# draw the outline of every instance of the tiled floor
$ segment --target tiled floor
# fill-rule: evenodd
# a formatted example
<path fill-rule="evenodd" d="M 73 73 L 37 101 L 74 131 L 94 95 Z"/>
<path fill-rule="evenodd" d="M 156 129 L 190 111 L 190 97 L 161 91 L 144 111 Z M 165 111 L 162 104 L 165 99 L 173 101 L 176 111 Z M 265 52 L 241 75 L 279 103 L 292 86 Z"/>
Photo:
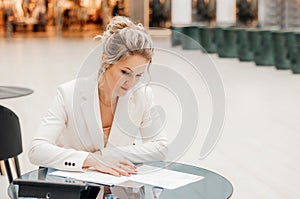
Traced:
<path fill-rule="evenodd" d="M 204 135 L 199 133 L 189 149 L 179 161 L 207 168 L 225 176 L 233 183 L 234 193 L 232 199 L 295 199 L 300 198 L 299 182 L 300 174 L 300 152 L 299 148 L 300 138 L 300 127 L 299 123 L 300 115 L 300 75 L 294 75 L 289 71 L 279 71 L 272 67 L 257 67 L 251 62 L 240 62 L 236 59 L 221 59 L 216 55 L 207 55 L 194 51 L 182 51 L 180 47 L 170 48 L 169 37 L 153 37 L 157 46 L 170 52 L 174 52 L 203 67 L 216 67 L 222 79 L 226 98 L 226 115 L 221 138 L 212 153 L 204 160 L 199 160 L 199 154 Z M 57 85 L 75 77 L 82 62 L 89 52 L 97 43 L 88 37 L 75 39 L 67 38 L 30 38 L 15 38 L 8 41 L 0 37 L 0 85 L 17 85 L 29 87 L 36 91 L 32 95 L 20 98 L 0 101 L 1 104 L 11 108 L 18 114 L 21 120 L 23 133 L 24 151 L 21 157 L 22 172 L 27 172 L 37 167 L 30 164 L 27 158 L 28 147 L 41 118 L 45 113 L 54 96 Z M 212 110 L 210 102 L 210 95 L 203 80 L 197 80 L 195 76 L 189 74 L 189 68 L 181 68 L 180 63 L 169 57 L 157 52 L 156 59 L 162 64 L 167 64 L 187 77 L 200 96 L 199 105 L 199 117 L 200 121 L 199 128 L 204 132 L 209 126 Z M 1 181 L 1 195 L 6 184 Z M 161 74 L 165 79 L 170 77 L 165 74 Z M 176 121 L 176 117 L 169 120 Z"/>
<path fill-rule="evenodd" d="M 7 197 L 8 199 L 7 193 L 7 189 L 9 182 L 8 184 L 8 180 L 6 176 L 0 176 L 0 186 L 1 184 L 0 189 L 0 198 L 6 199 Z"/>

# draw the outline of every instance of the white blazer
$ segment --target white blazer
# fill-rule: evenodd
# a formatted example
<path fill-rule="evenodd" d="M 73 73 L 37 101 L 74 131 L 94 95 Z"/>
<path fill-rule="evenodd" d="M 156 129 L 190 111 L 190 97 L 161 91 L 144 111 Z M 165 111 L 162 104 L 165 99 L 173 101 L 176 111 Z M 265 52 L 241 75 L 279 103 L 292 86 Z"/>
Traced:
<path fill-rule="evenodd" d="M 66 83 L 58 87 L 55 99 L 47 114 L 43 119 L 33 140 L 29 152 L 29 158 L 32 163 L 41 166 L 54 168 L 63 170 L 78 171 L 82 170 L 83 163 L 89 152 L 94 152 L 101 149 L 103 156 L 116 156 L 125 158 L 133 162 L 139 162 L 165 160 L 167 153 L 167 138 L 163 128 L 163 124 L 153 102 L 151 89 L 147 86 L 138 85 L 133 88 L 124 96 L 119 98 L 115 112 L 114 119 L 111 129 L 109 139 L 106 147 L 104 149 L 104 138 L 101 119 L 98 94 L 98 81 L 97 74 L 87 78 L 80 78 Z"/>

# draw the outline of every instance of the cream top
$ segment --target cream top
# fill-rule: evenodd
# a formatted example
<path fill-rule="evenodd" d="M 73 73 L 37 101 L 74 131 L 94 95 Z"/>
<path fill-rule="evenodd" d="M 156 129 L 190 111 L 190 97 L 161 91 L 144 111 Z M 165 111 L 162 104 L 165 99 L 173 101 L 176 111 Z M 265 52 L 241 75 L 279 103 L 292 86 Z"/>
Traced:
<path fill-rule="evenodd" d="M 103 128 L 104 138 L 104 147 L 106 147 L 108 140 L 111 128 L 110 126 L 108 127 Z"/>

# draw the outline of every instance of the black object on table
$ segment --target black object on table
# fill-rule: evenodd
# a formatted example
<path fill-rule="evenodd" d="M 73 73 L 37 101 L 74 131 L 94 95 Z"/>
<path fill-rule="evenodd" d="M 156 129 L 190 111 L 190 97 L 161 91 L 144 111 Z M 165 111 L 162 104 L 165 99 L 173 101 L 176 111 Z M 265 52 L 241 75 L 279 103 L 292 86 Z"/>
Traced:
<path fill-rule="evenodd" d="M 15 179 L 8 189 L 8 195 L 13 199 L 21 197 L 40 198 L 70 198 L 75 199 L 96 198 L 97 195 L 100 189 L 98 186 L 94 186 L 82 181 L 66 178 L 49 175 L 55 169 L 41 168 L 28 173 L 23 175 L 19 178 Z"/>
<path fill-rule="evenodd" d="M 8 189 L 9 196 L 12 198 L 23 197 L 41 197 L 46 198 L 47 194 L 51 198 L 95 198 L 100 185 L 98 186 L 94 184 L 57 176 L 49 175 L 55 169 L 49 169 L 43 168 L 28 173 L 15 180 L 10 185 Z M 184 198 L 195 199 L 226 199 L 231 197 L 233 190 L 232 184 L 224 177 L 211 171 L 201 168 L 189 165 L 179 163 L 161 162 L 146 163 L 149 165 L 159 167 L 166 169 L 188 173 L 203 176 L 204 179 L 173 190 L 163 190 L 159 198 L 162 199 L 180 199 Z M 145 185 L 145 199 L 153 199 L 153 186 L 149 185 Z"/>
<path fill-rule="evenodd" d="M 3 99 L 14 98 L 28 95 L 33 93 L 33 90 L 32 90 L 28 88 L 21 87 L 9 86 L 0 86 L 0 99 Z"/>

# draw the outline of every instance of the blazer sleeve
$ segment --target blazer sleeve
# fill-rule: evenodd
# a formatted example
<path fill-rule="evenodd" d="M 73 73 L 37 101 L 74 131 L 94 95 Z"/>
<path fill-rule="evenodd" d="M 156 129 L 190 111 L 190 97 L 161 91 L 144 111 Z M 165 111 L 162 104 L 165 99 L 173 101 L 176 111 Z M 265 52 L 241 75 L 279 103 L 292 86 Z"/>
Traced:
<path fill-rule="evenodd" d="M 63 94 L 62 88 L 58 88 L 56 96 L 52 105 L 43 119 L 37 131 L 36 135 L 32 141 L 31 146 L 29 152 L 29 158 L 32 163 L 41 166 L 54 168 L 62 170 L 77 171 L 81 171 L 83 163 L 89 153 L 85 151 L 79 151 L 72 149 L 67 149 L 56 145 L 56 142 L 60 135 L 62 133 L 68 122 L 68 116 L 66 112 L 64 103 Z"/>
<path fill-rule="evenodd" d="M 160 115 L 159 107 L 154 104 L 152 91 L 148 86 L 144 94 L 146 95 L 145 103 L 145 107 L 141 123 L 139 128 L 141 136 L 142 143 L 133 145 L 114 147 L 109 147 L 101 149 L 103 156 L 120 156 L 129 160 L 136 163 L 140 162 L 155 161 L 161 161 L 167 159 L 168 147 L 168 141 L 164 127 L 164 123 L 161 113 Z"/>

